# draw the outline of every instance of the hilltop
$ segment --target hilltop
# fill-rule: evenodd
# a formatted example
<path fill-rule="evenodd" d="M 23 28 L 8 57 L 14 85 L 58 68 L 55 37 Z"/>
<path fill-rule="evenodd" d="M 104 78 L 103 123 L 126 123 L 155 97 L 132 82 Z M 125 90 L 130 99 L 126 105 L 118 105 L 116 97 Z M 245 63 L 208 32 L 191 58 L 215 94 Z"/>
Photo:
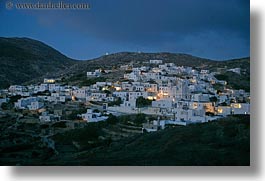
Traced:
<path fill-rule="evenodd" d="M 102 67 L 107 68 L 111 68 L 126 64 L 132 63 L 137 64 L 144 64 L 145 62 L 149 62 L 149 60 L 156 59 L 163 60 L 164 63 L 173 63 L 178 66 L 189 66 L 194 68 L 203 69 L 203 68 L 208 69 L 215 70 L 220 67 L 232 68 L 237 67 L 244 69 L 248 69 L 249 72 L 250 59 L 249 57 L 237 59 L 219 61 L 202 58 L 186 54 L 162 52 L 158 53 L 147 53 L 125 52 L 119 52 L 121 53 L 116 53 L 108 55 L 101 56 L 101 57 L 86 61 L 82 62 L 77 66 L 70 67 L 70 72 L 74 72 L 78 71 L 79 72 L 91 70 Z"/>
<path fill-rule="evenodd" d="M 20 84 L 38 77 L 44 76 L 50 76 L 51 74 L 60 70 L 63 70 L 78 62 L 67 57 L 51 47 L 39 41 L 34 40 L 27 38 L 0 38 L 0 88 L 5 88 L 12 84 Z"/>

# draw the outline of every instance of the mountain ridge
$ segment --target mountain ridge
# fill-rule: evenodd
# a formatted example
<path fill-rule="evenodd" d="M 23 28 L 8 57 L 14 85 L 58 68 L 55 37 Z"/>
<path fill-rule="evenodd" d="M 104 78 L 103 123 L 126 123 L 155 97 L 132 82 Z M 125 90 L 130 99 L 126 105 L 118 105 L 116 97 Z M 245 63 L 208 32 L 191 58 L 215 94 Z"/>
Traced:
<path fill-rule="evenodd" d="M 74 60 L 69 58 L 62 54 L 58 51 L 51 47 L 39 41 L 26 38 L 0 38 L 0 87 L 7 87 L 11 84 L 20 84 L 24 82 L 40 76 L 47 75 L 51 72 L 55 72 L 64 69 L 78 62 Z"/>
<path fill-rule="evenodd" d="M 115 67 L 132 62 L 145 62 L 151 59 L 161 59 L 165 62 L 172 62 L 179 66 L 189 66 L 197 68 L 206 68 L 213 69 L 217 67 L 228 66 L 234 66 L 234 64 L 238 64 L 240 68 L 247 68 L 249 73 L 250 57 L 220 61 L 202 58 L 183 53 L 175 53 L 163 52 L 155 53 L 121 52 L 103 56 L 89 60 L 81 61 L 72 59 L 64 55 L 52 47 L 40 41 L 27 38 L 8 38 L 0 37 L 0 88 L 6 88 L 12 84 L 22 84 L 26 82 L 40 82 L 45 77 L 55 77 L 70 76 L 80 73 L 86 73 L 86 71 L 90 71 L 101 67 L 106 69 Z"/>

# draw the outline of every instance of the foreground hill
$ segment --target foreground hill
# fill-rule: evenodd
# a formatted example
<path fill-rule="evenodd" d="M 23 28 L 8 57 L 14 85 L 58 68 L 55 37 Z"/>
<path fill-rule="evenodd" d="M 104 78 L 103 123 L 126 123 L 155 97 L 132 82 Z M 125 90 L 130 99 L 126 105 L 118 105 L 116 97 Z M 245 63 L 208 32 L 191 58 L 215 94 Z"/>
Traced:
<path fill-rule="evenodd" d="M 165 130 L 154 133 L 143 135 L 138 137 L 125 140 L 105 148 L 100 149 L 97 153 L 91 151 L 78 159 L 80 164 L 87 165 L 181 165 L 205 165 L 250 165 L 250 127 L 249 116 L 239 116 L 235 117 L 229 117 L 219 121 L 210 123 L 192 125 L 185 127 L 170 128 Z"/>
<path fill-rule="evenodd" d="M 217 121 L 201 124 L 190 125 L 185 127 L 181 126 L 173 127 L 153 133 L 137 134 L 128 137 L 124 137 L 124 131 L 120 129 L 113 129 L 121 124 L 119 122 L 115 125 L 111 125 L 107 122 L 95 123 L 91 123 L 83 128 L 72 130 L 58 134 L 53 137 L 57 153 L 43 146 L 40 138 L 29 136 L 24 129 L 39 131 L 38 124 L 23 124 L 21 131 L 5 131 L 11 125 L 15 123 L 15 119 L 7 118 L 0 123 L 3 132 L 0 136 L 3 142 L 0 146 L 0 165 L 143 165 L 160 165 L 199 166 L 238 166 L 236 165 L 246 166 L 250 165 L 250 119 L 249 115 L 240 115 L 236 116 L 230 116 Z M 102 139 L 107 137 L 106 128 L 110 131 L 111 135 L 120 135 L 121 139 Z"/>
<path fill-rule="evenodd" d="M 57 71 L 63 70 L 77 62 L 65 56 L 56 50 L 45 44 L 41 42 L 34 40 L 26 38 L 0 38 L 0 88 L 5 88 L 12 84 L 20 84 L 22 83 L 44 75 L 48 76 Z"/>

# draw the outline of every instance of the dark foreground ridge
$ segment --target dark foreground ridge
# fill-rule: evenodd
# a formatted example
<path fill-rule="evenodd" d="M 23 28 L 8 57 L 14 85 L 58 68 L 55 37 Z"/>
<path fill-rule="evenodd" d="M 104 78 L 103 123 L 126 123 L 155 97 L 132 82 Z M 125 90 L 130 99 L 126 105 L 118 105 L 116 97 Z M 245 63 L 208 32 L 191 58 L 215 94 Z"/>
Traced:
<path fill-rule="evenodd" d="M 167 128 L 167 129 L 152 133 L 136 134 L 130 137 L 114 140 L 100 138 L 106 136 L 106 130 L 112 134 L 122 133 L 113 128 L 121 124 L 119 121 L 114 124 L 100 123 L 90 124 L 83 128 L 77 129 L 57 135 L 52 138 L 55 143 L 56 154 L 52 149 L 42 148 L 42 143 L 36 138 L 29 137 L 25 134 L 13 133 L 8 132 L 8 138 L 15 140 L 18 136 L 24 142 L 13 146 L 5 147 L 2 145 L 0 151 L 0 165 L 142 165 L 168 165 L 191 166 L 231 166 L 238 166 L 236 165 L 246 166 L 250 165 L 250 117 L 247 115 L 238 115 L 220 119 L 218 121 L 201 124 L 190 125 L 185 127 L 180 126 Z"/>

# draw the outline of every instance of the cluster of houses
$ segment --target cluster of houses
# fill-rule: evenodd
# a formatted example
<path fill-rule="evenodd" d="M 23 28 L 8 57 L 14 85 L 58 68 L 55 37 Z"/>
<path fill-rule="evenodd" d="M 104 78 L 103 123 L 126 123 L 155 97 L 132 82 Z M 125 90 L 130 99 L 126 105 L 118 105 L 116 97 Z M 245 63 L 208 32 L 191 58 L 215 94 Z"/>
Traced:
<path fill-rule="evenodd" d="M 26 109 L 34 111 L 38 111 L 43 108 L 47 104 L 54 104 L 59 103 L 64 104 L 70 101 L 89 102 L 103 103 L 104 108 L 102 109 L 114 113 L 130 114 L 141 113 L 151 115 L 155 115 L 168 118 L 165 120 L 158 120 L 144 124 L 145 129 L 150 131 L 155 130 L 160 126 L 164 127 L 167 124 L 176 124 L 185 125 L 195 123 L 201 123 L 210 121 L 220 117 L 235 114 L 250 114 L 250 94 L 242 90 L 223 89 L 223 91 L 219 91 L 214 88 L 215 83 L 225 87 L 227 81 L 215 79 L 216 72 L 211 72 L 208 70 L 196 70 L 191 67 L 176 66 L 174 63 L 163 63 L 163 60 L 150 60 L 149 65 L 138 67 L 123 65 L 119 68 L 126 72 L 123 76 L 123 81 L 107 82 L 97 82 L 93 85 L 80 87 L 76 86 L 61 85 L 56 83 L 55 79 L 44 79 L 43 83 L 39 85 L 19 86 L 21 85 L 13 85 L 5 92 L 10 96 L 20 95 L 21 97 L 15 104 L 15 108 L 20 109 Z M 103 116 L 99 113 L 94 113 L 92 109 L 88 109 L 86 113 L 81 114 L 81 118 L 88 122 L 95 122 L 107 120 L 107 116 Z M 51 114 L 47 112 L 42 112 L 39 118 L 41 122 L 47 122 L 55 120 L 60 120 L 60 116 Z M 102 75 L 102 69 L 98 69 L 93 72 L 87 72 L 87 77 L 98 77 Z M 149 105 L 139 107 L 136 102 L 140 97 L 150 101 Z M 113 106 L 107 106 L 118 100 L 122 100 L 120 104 Z M 229 70 L 240 74 L 240 68 L 235 68 Z"/>

